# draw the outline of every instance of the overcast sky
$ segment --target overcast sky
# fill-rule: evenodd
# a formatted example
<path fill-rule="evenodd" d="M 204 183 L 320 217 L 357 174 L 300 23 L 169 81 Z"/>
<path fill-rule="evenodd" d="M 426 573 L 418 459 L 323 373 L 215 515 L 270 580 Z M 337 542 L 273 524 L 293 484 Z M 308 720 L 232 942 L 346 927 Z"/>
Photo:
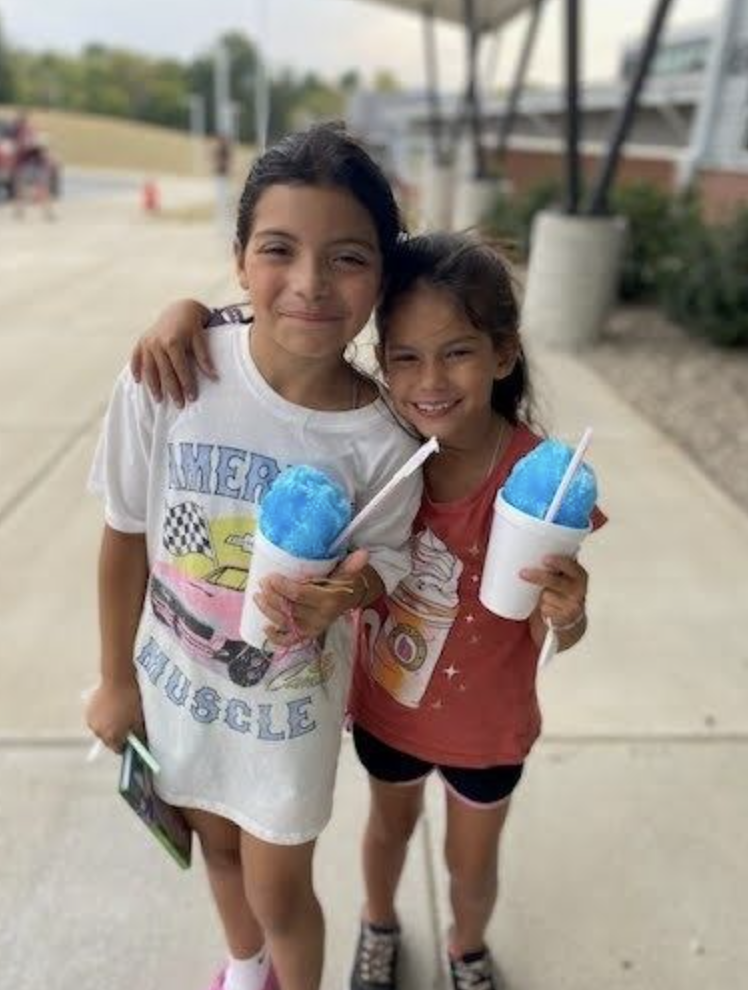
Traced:
<path fill-rule="evenodd" d="M 368 78 L 378 69 L 390 69 L 405 85 L 423 85 L 422 37 L 420 19 L 367 0 L 0 0 L 0 15 L 11 41 L 22 47 L 77 50 L 85 43 L 96 41 L 151 53 L 188 57 L 205 48 L 222 30 L 238 28 L 263 43 L 272 65 L 314 70 L 330 79 L 355 66 Z M 584 0 L 585 39 L 584 66 L 587 79 L 609 79 L 615 76 L 622 43 L 642 33 L 655 0 Z M 560 81 L 560 51 L 561 0 L 546 0 L 547 6 L 531 69 L 531 79 L 550 84 Z M 456 28 L 444 26 L 438 31 L 444 85 L 455 87 L 461 82 L 464 63 L 462 37 Z M 722 0 L 674 0 L 668 24 L 672 27 L 707 21 L 722 9 Z M 500 82 L 509 79 L 524 20 L 521 16 L 504 34 L 495 78 Z"/>

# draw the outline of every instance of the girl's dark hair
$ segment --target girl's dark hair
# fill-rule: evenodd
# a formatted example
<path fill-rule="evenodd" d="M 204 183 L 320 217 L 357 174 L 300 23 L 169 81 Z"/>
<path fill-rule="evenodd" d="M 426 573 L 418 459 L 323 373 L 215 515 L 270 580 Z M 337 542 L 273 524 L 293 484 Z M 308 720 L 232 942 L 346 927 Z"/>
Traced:
<path fill-rule="evenodd" d="M 339 123 L 326 123 L 286 136 L 255 161 L 248 174 L 240 200 L 235 239 L 241 251 L 245 250 L 252 230 L 256 205 L 263 192 L 274 185 L 304 185 L 333 187 L 346 190 L 367 210 L 376 228 L 385 272 L 389 269 L 391 258 L 400 235 L 404 230 L 404 224 L 390 185 L 382 171 L 360 144 L 346 132 L 344 125 Z"/>
<path fill-rule="evenodd" d="M 475 329 L 487 334 L 497 350 L 512 344 L 517 350 L 516 362 L 510 374 L 492 385 L 491 407 L 513 425 L 523 422 L 531 424 L 533 420 L 533 404 L 527 362 L 519 335 L 520 314 L 512 275 L 497 246 L 471 233 L 438 233 L 425 234 L 400 241 L 392 258 L 376 313 L 376 323 L 380 344 L 384 347 L 391 318 L 402 298 L 421 285 L 444 292 Z"/>

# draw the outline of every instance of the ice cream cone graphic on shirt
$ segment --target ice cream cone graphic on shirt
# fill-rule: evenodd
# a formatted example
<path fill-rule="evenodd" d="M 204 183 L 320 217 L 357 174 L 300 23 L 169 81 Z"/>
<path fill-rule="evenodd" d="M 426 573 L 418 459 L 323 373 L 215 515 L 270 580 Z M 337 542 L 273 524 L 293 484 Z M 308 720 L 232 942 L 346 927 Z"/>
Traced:
<path fill-rule="evenodd" d="M 413 571 L 397 588 L 388 602 L 388 615 L 374 643 L 371 671 L 373 678 L 399 702 L 408 707 L 417 707 L 425 693 L 459 608 L 458 584 L 463 565 L 429 529 L 415 535 L 412 553 Z"/>

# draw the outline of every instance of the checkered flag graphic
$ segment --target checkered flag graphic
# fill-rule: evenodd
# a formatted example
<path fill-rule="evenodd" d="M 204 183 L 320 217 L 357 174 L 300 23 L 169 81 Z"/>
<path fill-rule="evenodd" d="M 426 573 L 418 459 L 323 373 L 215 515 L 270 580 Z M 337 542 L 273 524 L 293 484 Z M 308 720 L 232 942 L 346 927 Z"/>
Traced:
<path fill-rule="evenodd" d="M 172 556 L 182 556 L 192 553 L 197 553 L 205 555 L 212 559 L 215 555 L 207 522 L 199 504 L 188 501 L 169 507 L 163 526 L 163 545 Z"/>

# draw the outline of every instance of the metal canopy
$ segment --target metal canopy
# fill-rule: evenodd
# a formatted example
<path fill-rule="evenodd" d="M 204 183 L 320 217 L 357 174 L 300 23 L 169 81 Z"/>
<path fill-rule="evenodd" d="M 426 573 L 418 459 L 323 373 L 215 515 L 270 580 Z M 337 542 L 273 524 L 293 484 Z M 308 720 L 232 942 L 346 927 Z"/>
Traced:
<path fill-rule="evenodd" d="M 431 13 L 436 19 L 461 25 L 465 25 L 465 8 L 463 0 L 371 0 L 374 2 L 416 14 Z M 480 33 L 493 30 L 511 19 L 524 10 L 533 5 L 534 0 L 475 0 L 475 12 L 476 28 Z"/>
<path fill-rule="evenodd" d="M 514 17 L 530 8 L 534 8 L 524 48 L 521 54 L 510 99 L 509 110 L 501 132 L 500 148 L 505 151 L 533 44 L 543 0 L 369 0 L 397 9 L 422 16 L 425 28 L 425 49 L 431 112 L 430 122 L 436 159 L 448 163 L 449 153 L 443 146 L 443 122 L 439 106 L 436 50 L 434 24 L 437 19 L 464 27 L 467 43 L 467 75 L 462 114 L 458 114 L 452 130 L 453 145 L 459 137 L 464 123 L 468 123 L 472 141 L 475 179 L 487 178 L 482 118 L 477 70 L 479 49 L 483 34 L 500 28 Z M 566 77 L 566 171 L 569 213 L 576 214 L 580 211 L 581 188 L 581 161 L 579 149 L 581 119 L 580 92 L 581 11 L 584 0 L 564 0 L 564 22 Z M 638 104 L 643 86 L 672 0 L 653 0 L 654 6 L 650 27 L 604 160 L 594 191 L 590 212 L 603 215 L 607 209 L 609 193 Z"/>

